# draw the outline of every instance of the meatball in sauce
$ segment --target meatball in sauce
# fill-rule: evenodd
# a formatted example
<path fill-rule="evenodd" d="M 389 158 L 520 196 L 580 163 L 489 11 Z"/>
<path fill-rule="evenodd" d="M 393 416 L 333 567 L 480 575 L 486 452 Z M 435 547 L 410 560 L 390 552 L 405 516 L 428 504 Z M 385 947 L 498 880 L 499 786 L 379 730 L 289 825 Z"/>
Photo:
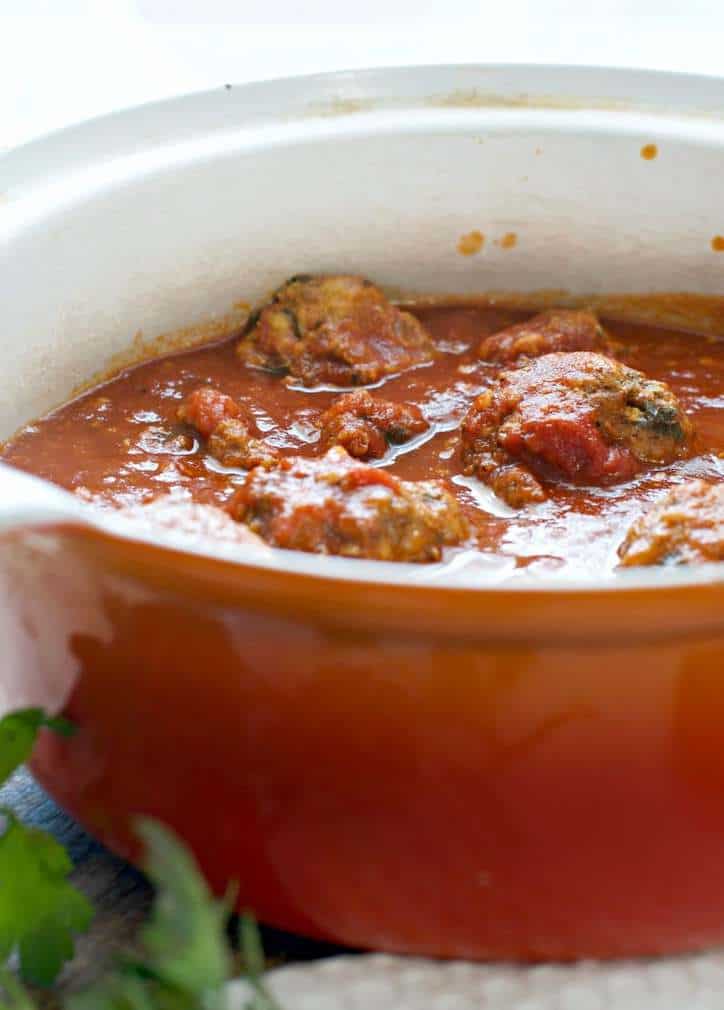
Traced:
<path fill-rule="evenodd" d="M 363 460 L 380 459 L 384 457 L 390 445 L 401 445 L 428 430 L 429 426 L 419 407 L 414 404 L 395 403 L 372 395 L 366 390 L 359 390 L 342 396 L 335 400 L 319 419 L 321 434 L 321 445 L 324 449 L 336 444 L 344 447 L 350 455 Z"/>
<path fill-rule="evenodd" d="M 177 412 L 178 419 L 197 430 L 201 435 L 206 437 L 208 453 L 223 466 L 248 470 L 258 466 L 273 467 L 278 461 L 278 452 L 272 447 L 251 433 L 249 419 L 241 420 L 242 408 L 231 397 L 212 388 L 206 387 L 194 391 L 184 400 Z"/>
<path fill-rule="evenodd" d="M 608 335 L 595 315 L 590 311 L 558 309 L 545 312 L 523 322 L 518 323 L 484 339 L 479 348 L 479 355 L 482 360 L 500 363 L 511 363 L 521 358 L 536 357 L 553 352 L 596 351 L 613 356 L 619 347 Z"/>
<path fill-rule="evenodd" d="M 480 580 L 558 573 L 598 577 L 627 565 L 708 559 L 718 551 L 724 464 L 724 339 L 603 319 L 586 310 L 555 309 L 536 314 L 487 303 L 395 306 L 370 280 L 342 274 L 293 277 L 255 311 L 243 331 L 226 340 L 142 362 L 23 429 L 1 449 L 5 461 L 60 484 L 100 509 L 119 509 L 156 524 L 195 525 L 204 536 L 247 545 L 416 563 L 447 563 L 479 574 Z"/>
<path fill-rule="evenodd" d="M 290 280 L 253 316 L 238 349 L 239 358 L 244 364 L 285 372 L 307 386 L 329 383 L 346 387 L 374 383 L 383 377 L 432 360 L 434 348 L 429 334 L 418 318 L 393 306 L 377 286 L 365 278 L 350 276 L 302 276 Z"/>
<path fill-rule="evenodd" d="M 462 424 L 462 462 L 464 470 L 487 482 L 513 507 L 545 500 L 544 483 L 560 479 L 599 486 L 629 479 L 649 464 L 670 463 L 685 453 L 691 434 L 691 424 L 669 386 L 602 355 L 589 352 L 557 352 L 541 356 L 513 370 L 502 372 L 493 386 L 477 397 Z"/>
<path fill-rule="evenodd" d="M 460 544 L 468 536 L 468 526 L 456 499 L 436 481 L 402 481 L 388 472 L 354 460 L 341 446 L 336 446 L 319 459 L 287 457 L 273 470 L 258 468 L 251 472 L 230 503 L 230 513 L 268 543 L 278 547 L 316 553 L 406 562 L 438 561 L 443 547 Z"/>
<path fill-rule="evenodd" d="M 700 479 L 675 488 L 656 502 L 632 526 L 619 549 L 622 566 L 673 564 L 678 565 L 696 562 L 724 561 L 724 483 L 714 484 Z"/>

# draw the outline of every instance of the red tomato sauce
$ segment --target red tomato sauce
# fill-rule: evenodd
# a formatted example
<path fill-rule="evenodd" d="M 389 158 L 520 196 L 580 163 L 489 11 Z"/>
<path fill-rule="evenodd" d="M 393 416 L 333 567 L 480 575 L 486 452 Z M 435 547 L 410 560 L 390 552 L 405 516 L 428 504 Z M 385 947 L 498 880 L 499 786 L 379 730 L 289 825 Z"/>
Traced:
<path fill-rule="evenodd" d="M 630 480 L 605 487 L 585 487 L 559 481 L 548 484 L 546 501 L 517 511 L 507 507 L 478 479 L 462 476 L 459 427 L 474 397 L 494 383 L 503 365 L 480 360 L 478 352 L 482 339 L 526 318 L 526 313 L 487 307 L 435 307 L 412 310 L 432 335 L 438 354 L 435 360 L 379 382 L 371 392 L 392 401 L 417 404 L 431 427 L 372 463 L 405 480 L 439 479 L 457 497 L 472 527 L 472 539 L 463 547 L 445 548 L 445 559 L 466 550 L 473 567 L 547 572 L 564 568 L 582 574 L 613 570 L 617 563 L 616 551 L 631 523 L 665 490 L 698 477 L 714 482 L 724 480 L 724 338 L 602 320 L 608 333 L 620 344 L 619 361 L 669 385 L 695 427 L 696 435 L 685 457 L 665 466 L 654 466 Z M 24 428 L 1 449 L 4 461 L 52 481 L 107 509 L 145 503 L 167 494 L 224 507 L 246 478 L 244 471 L 224 468 L 207 452 L 205 440 L 176 417 L 183 398 L 201 386 L 212 386 L 233 398 L 254 419 L 256 437 L 283 455 L 315 456 L 321 453 L 317 420 L 343 390 L 313 389 L 285 382 L 282 376 L 242 365 L 236 354 L 233 339 L 139 363 Z"/>

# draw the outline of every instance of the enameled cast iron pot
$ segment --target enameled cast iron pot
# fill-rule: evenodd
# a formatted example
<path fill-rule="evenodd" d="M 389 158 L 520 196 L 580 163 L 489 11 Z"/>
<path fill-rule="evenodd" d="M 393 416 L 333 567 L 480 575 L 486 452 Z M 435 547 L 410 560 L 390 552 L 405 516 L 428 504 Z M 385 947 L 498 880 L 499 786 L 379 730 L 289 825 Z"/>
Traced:
<path fill-rule="evenodd" d="M 271 552 L 232 556 L 161 536 L 153 544 L 49 485 L 0 466 L 0 700 L 2 711 L 31 703 L 64 710 L 80 729 L 70 741 L 45 736 L 33 762 L 37 776 L 91 831 L 121 853 L 135 856 L 129 814 L 159 816 L 189 840 L 215 887 L 237 877 L 241 901 L 268 923 L 353 945 L 439 955 L 546 958 L 676 951 L 724 941 L 724 584 L 717 568 L 648 571 L 572 584 L 552 577 L 511 584 L 440 566 L 401 566 Z M 0 160 L 1 437 L 53 406 L 129 344 L 139 326 L 147 338 L 225 314 L 238 299 L 255 300 L 286 276 L 301 270 L 359 270 L 397 291 L 427 293 L 560 288 L 572 292 L 722 291 L 724 259 L 711 250 L 711 237 L 724 229 L 724 81 L 629 72 L 556 68 L 469 67 L 374 71 L 224 89 L 119 114 L 40 140 Z M 490 237 L 479 256 L 460 257 L 456 241 L 474 228 Z M 515 249 L 493 241 L 509 231 L 518 237 Z M 650 143 L 659 149 L 653 161 L 639 154 Z"/>

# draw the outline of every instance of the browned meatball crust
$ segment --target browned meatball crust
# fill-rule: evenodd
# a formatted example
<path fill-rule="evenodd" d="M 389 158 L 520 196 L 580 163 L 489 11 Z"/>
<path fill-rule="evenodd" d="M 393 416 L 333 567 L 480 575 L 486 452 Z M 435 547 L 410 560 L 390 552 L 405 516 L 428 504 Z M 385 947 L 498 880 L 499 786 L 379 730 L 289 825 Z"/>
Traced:
<path fill-rule="evenodd" d="M 247 365 L 285 372 L 305 385 L 329 384 L 348 386 L 373 383 L 386 376 L 432 360 L 433 344 L 429 334 L 415 317 L 394 307 L 376 286 L 364 278 L 344 275 L 305 276 L 294 277 L 276 292 L 269 303 L 252 316 L 238 347 L 239 358 Z"/>
<path fill-rule="evenodd" d="M 631 566 L 724 561 L 724 483 L 711 483 L 699 479 L 675 488 L 654 504 L 632 525 L 618 551 L 622 566 Z"/>
<path fill-rule="evenodd" d="M 321 430 L 321 448 L 326 449 L 334 445 L 342 445 L 352 457 L 365 460 L 383 458 L 390 444 L 399 445 L 426 431 L 429 426 L 420 409 L 414 404 L 395 403 L 372 395 L 366 390 L 357 390 L 338 397 L 319 419 L 317 424 Z"/>
<path fill-rule="evenodd" d="M 584 310 L 553 309 L 539 314 L 524 322 L 513 325 L 484 339 L 479 347 L 479 355 L 483 360 L 504 363 L 513 362 L 522 357 L 536 357 L 553 352 L 598 351 L 605 354 L 613 354 L 619 347 L 609 337 L 594 314 Z"/>
<path fill-rule="evenodd" d="M 277 450 L 263 441 L 251 435 L 247 425 L 236 417 L 223 421 L 215 428 L 208 441 L 207 447 L 210 454 L 224 466 L 250 470 L 257 466 L 270 467 L 277 465 L 280 456 Z"/>
<path fill-rule="evenodd" d="M 242 409 L 231 397 L 212 388 L 202 387 L 189 394 L 179 408 L 177 415 L 180 420 L 197 429 L 207 440 L 207 451 L 224 466 L 249 469 L 259 466 L 275 466 L 278 459 L 278 451 L 252 435 L 246 422 L 241 419 Z"/>
<path fill-rule="evenodd" d="M 463 421 L 461 430 L 463 470 L 489 483 L 499 496 L 515 507 L 543 500 L 546 494 L 540 481 L 562 479 L 593 485 L 604 485 L 630 478 L 649 464 L 669 463 L 684 453 L 691 436 L 691 424 L 669 387 L 604 356 L 589 352 L 552 353 L 526 362 L 516 369 L 500 373 L 497 384 L 477 397 Z"/>
<path fill-rule="evenodd" d="M 230 513 L 273 546 L 310 552 L 390 561 L 429 562 L 440 560 L 443 546 L 458 544 L 468 536 L 468 526 L 455 499 L 436 481 L 405 482 L 381 469 L 356 461 L 341 447 L 333 447 L 322 458 L 286 457 L 273 470 L 253 469 L 230 503 Z"/>

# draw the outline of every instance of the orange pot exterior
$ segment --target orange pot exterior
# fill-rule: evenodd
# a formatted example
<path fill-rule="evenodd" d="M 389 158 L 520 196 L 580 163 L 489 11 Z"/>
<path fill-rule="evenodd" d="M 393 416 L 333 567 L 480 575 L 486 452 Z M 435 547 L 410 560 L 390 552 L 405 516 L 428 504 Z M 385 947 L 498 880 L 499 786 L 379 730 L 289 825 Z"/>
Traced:
<path fill-rule="evenodd" d="M 538 959 L 647 954 L 699 948 L 724 941 L 724 623 L 721 618 L 724 586 L 600 593 L 482 592 L 332 582 L 225 564 L 70 530 L 47 532 L 43 551 L 31 537 L 11 547 L 22 558 L 35 609 L 54 613 L 76 670 L 65 712 L 80 728 L 70 741 L 45 734 L 35 754 L 33 770 L 58 801 L 112 848 L 134 858 L 132 816 L 141 813 L 165 820 L 190 843 L 216 890 L 238 879 L 240 905 L 253 907 L 263 922 L 354 946 L 445 956 Z M 20 634 L 24 603 L 17 597 L 14 616 Z M 84 607 L 69 605 L 82 582 Z M 0 542 L 0 568 L 10 548 Z"/>

